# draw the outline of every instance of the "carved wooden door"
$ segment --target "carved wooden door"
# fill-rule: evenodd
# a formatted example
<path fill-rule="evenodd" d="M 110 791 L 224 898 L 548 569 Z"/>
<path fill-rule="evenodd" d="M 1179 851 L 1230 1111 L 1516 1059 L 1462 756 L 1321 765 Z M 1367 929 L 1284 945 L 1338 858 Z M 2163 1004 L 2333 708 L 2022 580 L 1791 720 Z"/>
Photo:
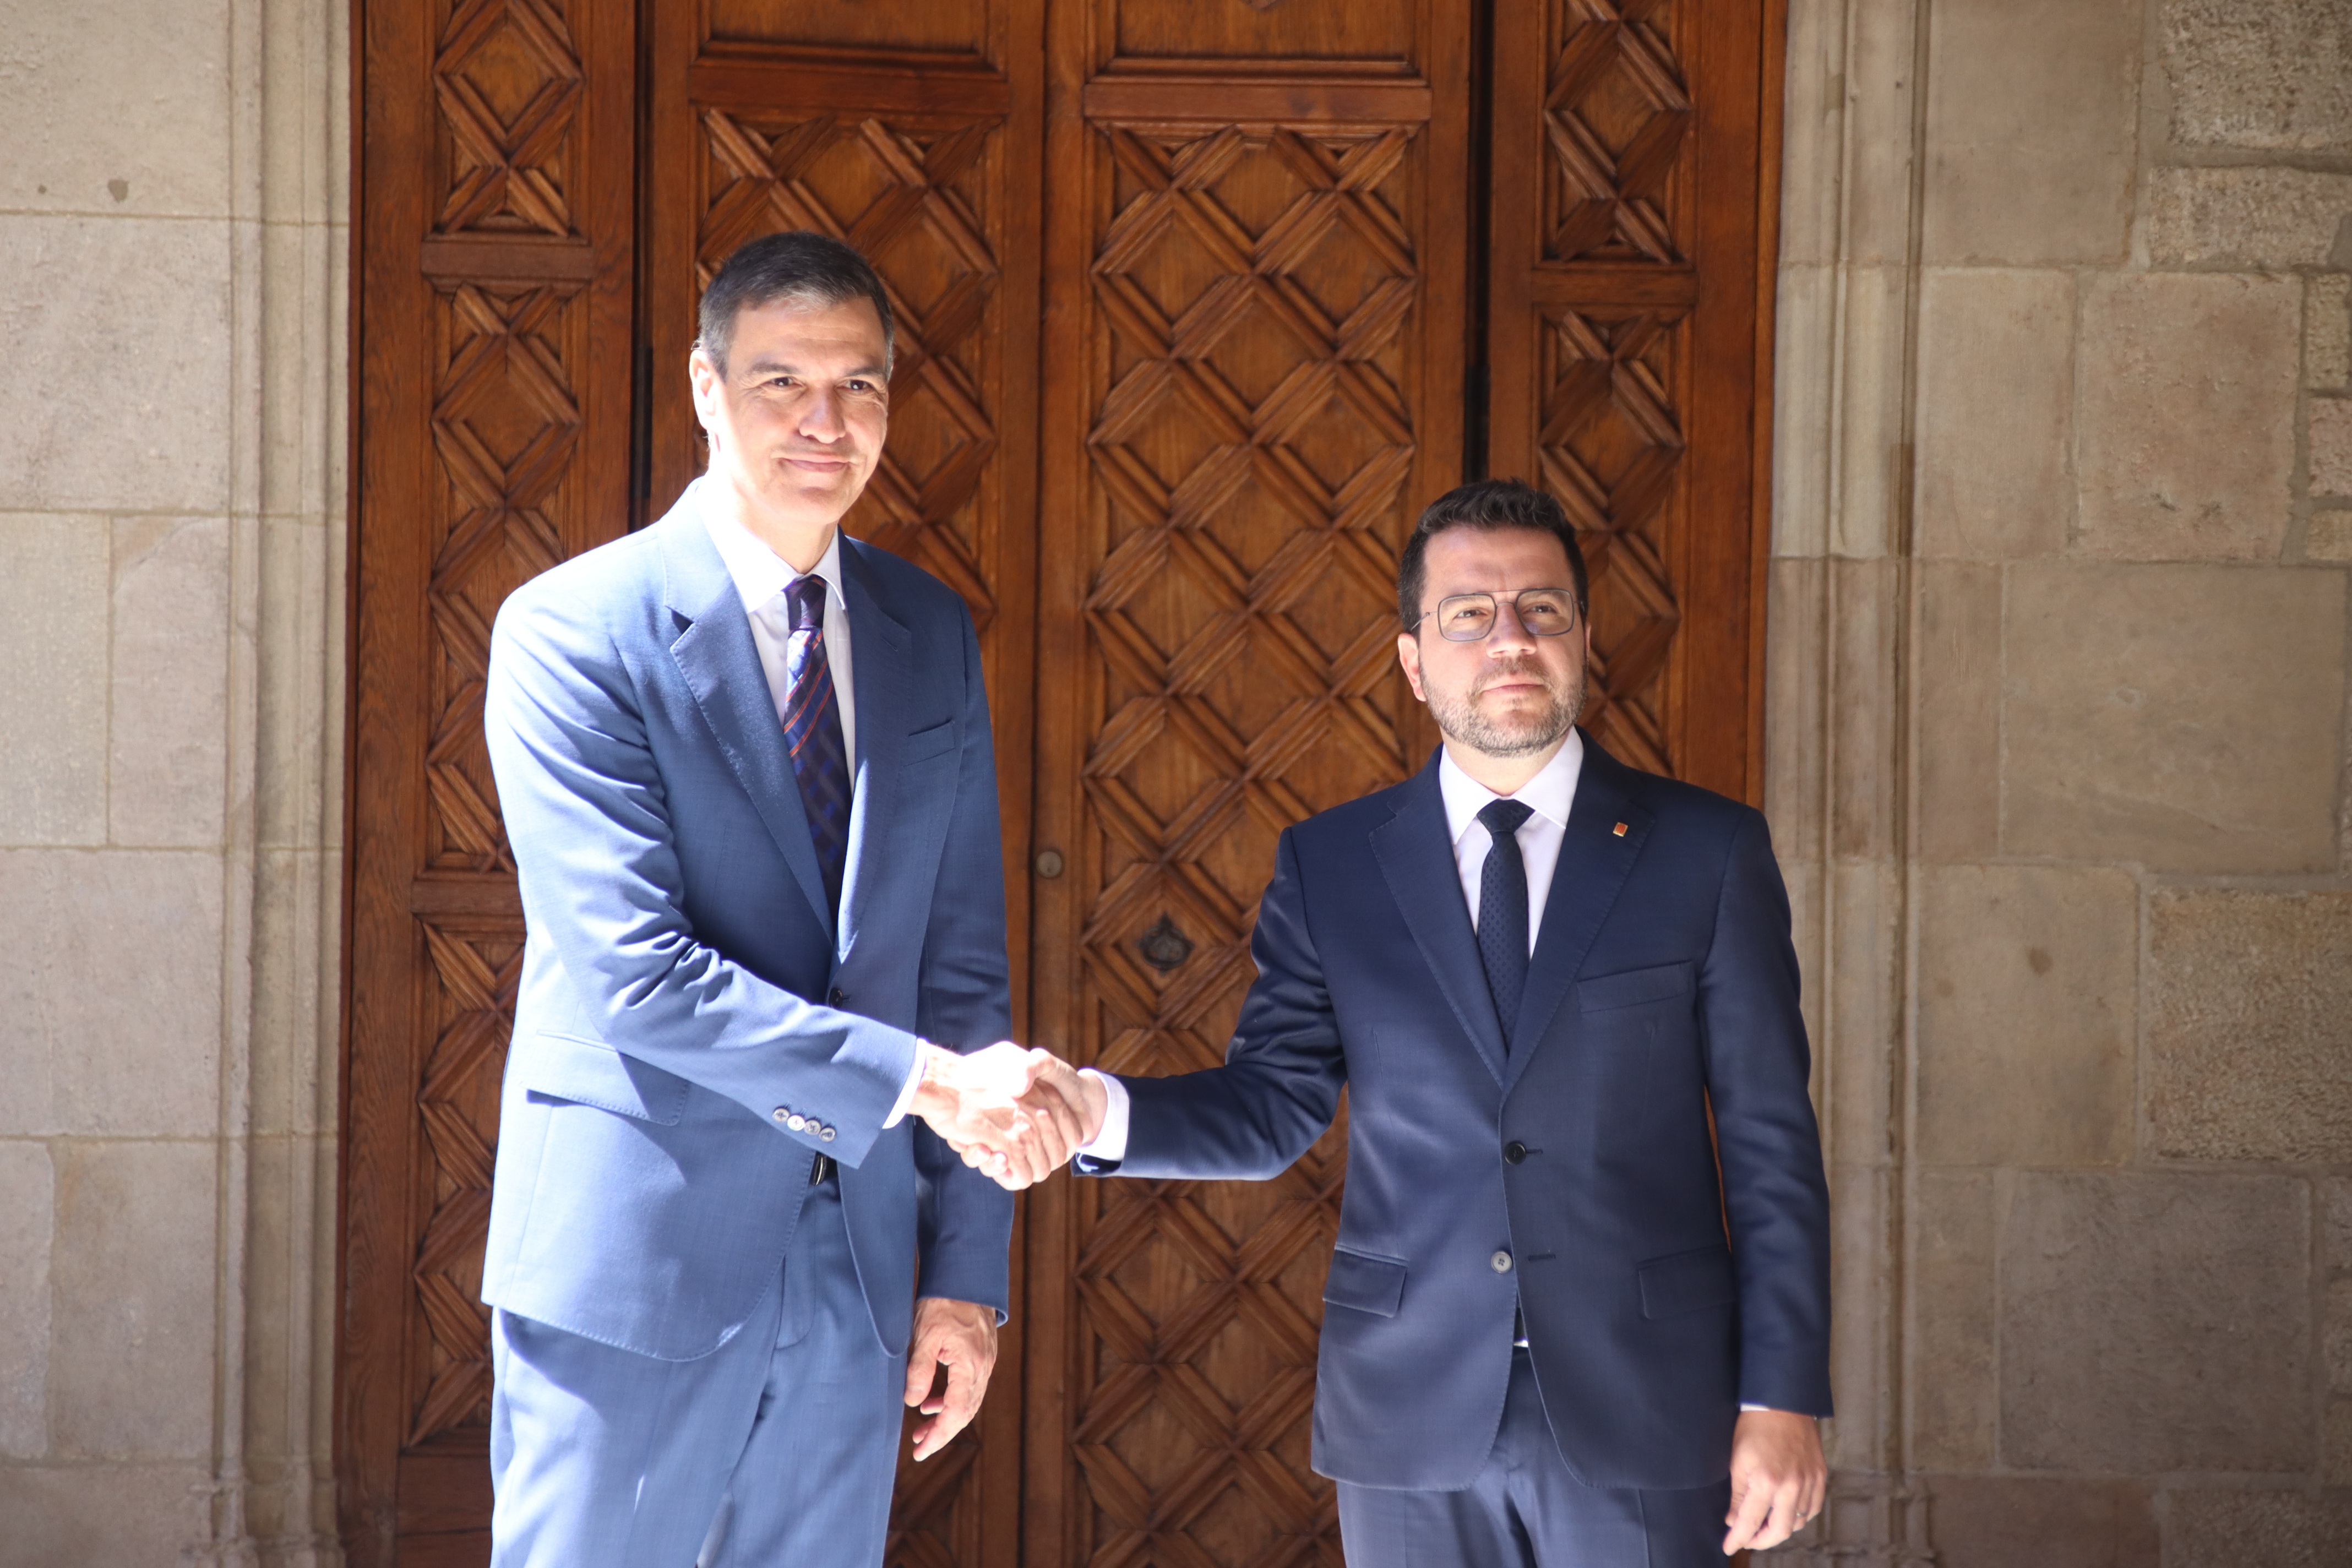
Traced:
<path fill-rule="evenodd" d="M 1049 314 L 1041 641 L 1036 842 L 1062 868 L 1036 885 L 1033 1011 L 1042 1040 L 1117 1070 L 1169 1074 L 1217 1063 L 1250 978 L 1247 938 L 1284 826 L 1408 774 L 1429 739 L 1395 665 L 1394 559 L 1421 503 L 1463 475 L 1469 225 L 1471 8 L 1465 0 L 1292 0 L 1281 5 L 1091 0 L 1055 17 L 1046 271 Z M 1268 1184 L 1059 1183 L 1029 1201 L 1027 1563 L 1227 1565 L 1339 1560 L 1332 1493 L 1308 1467 L 1309 1420 L 1320 1299 L 1343 1173 L 1344 1125 Z"/>
<path fill-rule="evenodd" d="M 1632 762 L 1754 795 L 1779 14 L 1772 0 L 439 0 L 362 4 L 350 956 L 338 1470 L 346 1546 L 357 1564 L 481 1563 L 487 1557 L 487 1317 L 475 1297 L 521 923 L 478 722 L 488 623 L 505 592 L 543 567 L 658 514 L 702 463 L 683 374 L 699 284 L 735 244 L 787 226 L 840 233 L 872 255 L 899 312 L 891 443 L 849 527 L 941 575 L 974 609 L 996 717 L 1020 1027 L 1081 1059 L 1155 1073 L 1214 1063 L 1251 974 L 1245 944 L 1280 827 L 1418 767 L 1435 737 L 1392 668 L 1394 553 L 1420 505 L 1471 471 L 1524 474 L 1562 497 L 1592 552 L 1602 740 Z M 1343 1173 L 1343 1124 L 1285 1177 L 1261 1185 L 1055 1182 L 1024 1200 L 1005 1354 L 982 1422 L 937 1462 L 902 1476 L 890 1561 L 916 1565 L 1336 1563 L 1330 1491 L 1307 1466 L 1318 1300 Z"/>
<path fill-rule="evenodd" d="M 500 1079 L 524 932 L 480 727 L 489 624 L 506 593 L 536 574 L 627 527 L 636 49 L 632 5 L 609 0 L 435 0 L 362 8 L 355 396 L 350 892 L 337 1468 L 343 1540 L 354 1565 L 465 1563 L 487 1558 L 488 1312 L 478 1301 Z"/>
<path fill-rule="evenodd" d="M 1034 1009 L 1040 1037 L 1108 1068 L 1165 1074 L 1217 1063 L 1252 973 L 1245 945 L 1281 827 L 1419 767 L 1434 738 L 1394 668 L 1394 554 L 1420 506 L 1472 469 L 1528 477 L 1563 500 L 1593 557 L 1598 734 L 1630 763 L 1752 797 L 1758 786 L 1758 597 L 1769 346 L 1770 166 L 1780 16 L 1756 0 L 1308 0 L 1212 6 L 1158 0 L 1090 0 L 1053 16 L 1046 387 L 1038 724 Z M 1331 1489 L 1307 1468 L 1316 1327 L 1343 1173 L 1345 1120 L 1292 1170 L 1269 1184 L 1079 1183 L 1046 1186 L 1029 1199 L 1026 1563 L 1194 1567 L 1340 1562 Z M 1465 449 L 1465 369 L 1488 378 L 1486 450 Z"/>

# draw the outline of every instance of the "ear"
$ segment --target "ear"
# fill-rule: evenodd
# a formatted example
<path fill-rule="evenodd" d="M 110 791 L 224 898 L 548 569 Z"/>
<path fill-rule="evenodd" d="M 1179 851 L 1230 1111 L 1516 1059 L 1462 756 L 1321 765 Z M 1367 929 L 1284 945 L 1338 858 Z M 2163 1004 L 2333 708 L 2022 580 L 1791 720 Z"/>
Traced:
<path fill-rule="evenodd" d="M 715 424 L 723 390 L 722 380 L 717 368 L 704 350 L 697 346 L 689 354 L 688 372 L 697 417 L 703 429 L 715 436 Z"/>
<path fill-rule="evenodd" d="M 1398 661 L 1416 699 L 1425 703 L 1427 700 L 1423 682 L 1419 645 L 1416 637 L 1409 632 L 1399 632 L 1397 639 Z"/>

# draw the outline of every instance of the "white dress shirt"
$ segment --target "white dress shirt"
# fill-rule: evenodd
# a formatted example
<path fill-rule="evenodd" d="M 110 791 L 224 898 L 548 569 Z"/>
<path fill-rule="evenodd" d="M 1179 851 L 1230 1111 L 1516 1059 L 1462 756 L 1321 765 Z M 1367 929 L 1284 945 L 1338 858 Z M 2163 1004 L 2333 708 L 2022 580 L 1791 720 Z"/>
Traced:
<path fill-rule="evenodd" d="M 1571 729 L 1565 743 L 1537 774 L 1510 797 L 1531 808 L 1532 814 L 1515 834 L 1524 864 L 1528 901 L 1528 930 L 1529 954 L 1533 953 L 1564 837 L 1584 755 L 1580 734 Z M 1476 815 L 1493 801 L 1505 798 L 1472 779 L 1455 762 L 1450 748 L 1440 757 L 1439 781 L 1462 889 L 1475 931 L 1479 918 L 1484 865 L 1494 840 Z"/>
<path fill-rule="evenodd" d="M 803 575 L 721 507 L 709 502 L 708 480 L 694 481 L 704 502 L 700 507 L 705 526 L 733 582 L 748 618 L 772 700 L 781 725 L 788 715 L 788 645 L 793 628 L 786 590 Z M 827 583 L 823 635 L 845 748 L 845 759 L 854 779 L 856 760 L 852 639 L 841 567 L 840 535 L 837 527 L 814 571 Z"/>
<path fill-rule="evenodd" d="M 1516 834 L 1525 866 L 1529 902 L 1528 936 L 1531 955 L 1562 845 L 1584 755 L 1580 734 L 1571 729 L 1565 745 L 1514 796 L 1534 812 Z M 1491 801 L 1503 797 L 1474 781 L 1455 762 L 1449 748 L 1440 756 L 1439 781 L 1461 887 L 1474 929 L 1478 919 L 1482 871 L 1493 837 L 1475 815 Z M 1096 1137 L 1078 1151 L 1092 1157 L 1114 1162 L 1124 1158 L 1129 1121 L 1129 1096 L 1124 1085 L 1112 1076 L 1089 1068 L 1080 1069 L 1104 1085 L 1107 1112 Z"/>
<path fill-rule="evenodd" d="M 793 626 L 786 590 L 803 575 L 719 506 L 712 503 L 707 480 L 698 479 L 698 505 L 705 526 L 730 576 L 748 618 L 762 671 L 781 727 L 788 712 L 789 677 L 787 658 Z M 840 533 L 836 527 L 814 571 L 827 584 L 822 630 L 847 764 L 855 778 L 856 752 L 851 633 L 842 576 Z M 923 1075 L 920 1051 L 883 1127 L 895 1127 L 906 1115 Z"/>

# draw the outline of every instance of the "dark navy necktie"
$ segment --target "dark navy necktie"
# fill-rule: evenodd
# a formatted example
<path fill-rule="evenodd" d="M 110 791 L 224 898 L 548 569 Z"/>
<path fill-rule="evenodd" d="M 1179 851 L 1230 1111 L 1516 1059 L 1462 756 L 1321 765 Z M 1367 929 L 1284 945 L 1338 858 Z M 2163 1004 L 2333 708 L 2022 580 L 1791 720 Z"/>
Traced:
<path fill-rule="evenodd" d="M 837 913 L 845 872 L 851 809 L 851 777 L 824 635 L 827 584 L 813 573 L 794 580 L 785 590 L 793 628 L 787 649 L 787 688 L 783 730 L 830 904 Z"/>
<path fill-rule="evenodd" d="M 1483 867 L 1477 933 L 1479 950 L 1507 1051 L 1528 976 L 1529 902 L 1525 864 L 1515 834 L 1532 814 L 1531 807 L 1512 799 L 1496 799 L 1479 811 L 1478 819 L 1493 839 Z"/>

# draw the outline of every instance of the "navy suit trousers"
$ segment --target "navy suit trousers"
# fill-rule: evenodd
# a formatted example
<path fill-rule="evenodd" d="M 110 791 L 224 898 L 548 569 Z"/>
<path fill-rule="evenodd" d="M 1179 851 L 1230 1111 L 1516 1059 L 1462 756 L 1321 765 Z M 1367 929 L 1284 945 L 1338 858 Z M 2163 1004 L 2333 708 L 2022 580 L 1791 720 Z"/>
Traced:
<path fill-rule="evenodd" d="M 1349 1568 L 1720 1568 L 1730 1482 L 1682 1490 L 1614 1489 L 1584 1486 L 1567 1469 L 1549 1427 L 1528 1352 L 1515 1352 L 1505 1408 L 1493 1452 L 1470 1486 L 1459 1490 L 1390 1489 L 1339 1483 L 1339 1509 Z"/>

